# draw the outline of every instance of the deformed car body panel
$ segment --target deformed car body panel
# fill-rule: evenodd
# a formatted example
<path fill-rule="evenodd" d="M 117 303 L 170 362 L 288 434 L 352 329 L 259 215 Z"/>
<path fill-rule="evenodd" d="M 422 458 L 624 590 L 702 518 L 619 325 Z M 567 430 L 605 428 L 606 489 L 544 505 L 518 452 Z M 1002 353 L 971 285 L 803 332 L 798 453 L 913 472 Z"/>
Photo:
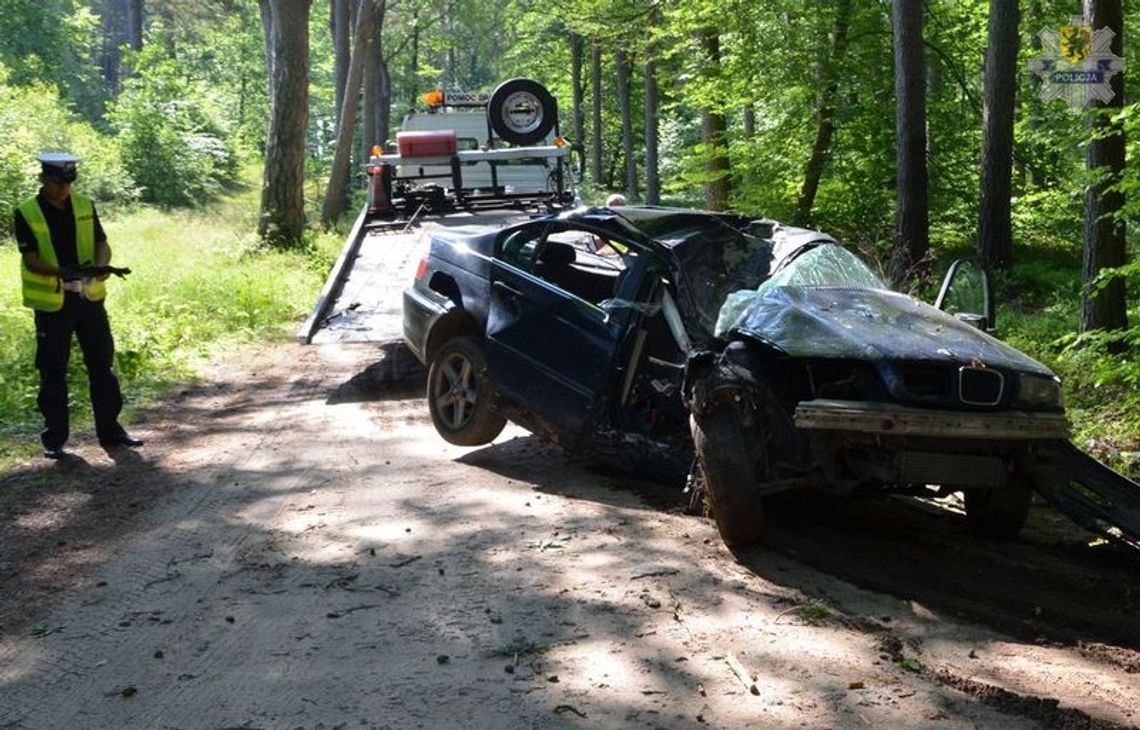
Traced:
<path fill-rule="evenodd" d="M 568 446 L 583 438 L 596 403 L 605 391 L 603 383 L 609 371 L 619 332 L 608 324 L 601 312 L 584 311 L 588 305 L 541 280 L 505 266 L 495 266 L 492 277 L 490 300 L 485 333 L 485 345 L 488 367 L 500 389 L 512 400 L 543 418 L 549 435 Z"/>
<path fill-rule="evenodd" d="M 775 346 L 791 357 L 817 357 L 857 359 L 877 361 L 889 358 L 904 360 L 942 359 L 963 363 L 979 361 L 987 365 L 1052 376 L 1051 371 L 1035 360 L 970 325 L 906 295 L 885 290 L 832 287 L 777 287 L 758 297 L 735 324 L 733 328 Z"/>

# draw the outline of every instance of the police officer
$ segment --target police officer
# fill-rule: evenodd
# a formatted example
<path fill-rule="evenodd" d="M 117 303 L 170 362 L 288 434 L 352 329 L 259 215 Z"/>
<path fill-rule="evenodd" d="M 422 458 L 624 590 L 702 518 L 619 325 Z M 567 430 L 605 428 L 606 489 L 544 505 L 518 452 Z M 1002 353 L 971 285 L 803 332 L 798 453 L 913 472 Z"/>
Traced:
<path fill-rule="evenodd" d="M 23 303 L 34 310 L 36 337 L 35 363 L 41 377 L 37 403 L 46 423 L 41 435 L 45 456 L 56 460 L 64 455 L 63 448 L 69 436 L 67 371 L 73 333 L 79 342 L 87 371 L 97 436 L 104 449 L 141 446 L 143 442 L 130 436 L 118 422 L 122 401 L 119 383 L 112 369 L 114 344 L 104 304 L 106 275 L 82 278 L 80 267 L 109 265 L 111 252 L 92 200 L 71 192 L 71 183 L 76 179 L 78 158 L 66 152 L 44 152 L 36 157 L 42 165 L 39 194 L 22 202 L 14 214 L 14 232 L 22 258 Z"/>

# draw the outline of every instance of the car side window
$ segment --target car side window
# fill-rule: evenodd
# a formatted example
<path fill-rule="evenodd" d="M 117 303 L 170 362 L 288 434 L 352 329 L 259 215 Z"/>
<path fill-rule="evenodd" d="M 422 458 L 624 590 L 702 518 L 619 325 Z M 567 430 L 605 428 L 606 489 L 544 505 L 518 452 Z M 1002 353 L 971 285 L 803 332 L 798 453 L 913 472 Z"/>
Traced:
<path fill-rule="evenodd" d="M 547 240 L 564 242 L 576 250 L 576 261 L 579 266 L 585 268 L 618 271 L 628 268 L 636 258 L 637 251 L 618 241 L 609 241 L 593 232 L 580 229 L 571 229 L 551 232 Z"/>
<path fill-rule="evenodd" d="M 589 243 L 590 239 L 590 234 L 585 231 L 573 229 L 565 230 L 553 230 L 547 235 L 547 240 L 565 244 L 573 248 L 580 253 L 590 253 Z"/>
<path fill-rule="evenodd" d="M 541 235 L 544 229 L 540 227 L 518 229 L 512 232 L 502 244 L 500 251 L 500 256 L 502 260 L 525 271 L 532 271 Z"/>
<path fill-rule="evenodd" d="M 540 244 L 533 270 L 534 274 L 555 286 L 579 298 L 596 305 L 614 296 L 620 274 L 624 267 L 621 262 L 609 260 L 594 253 L 592 232 L 583 229 L 569 228 L 552 230 Z"/>

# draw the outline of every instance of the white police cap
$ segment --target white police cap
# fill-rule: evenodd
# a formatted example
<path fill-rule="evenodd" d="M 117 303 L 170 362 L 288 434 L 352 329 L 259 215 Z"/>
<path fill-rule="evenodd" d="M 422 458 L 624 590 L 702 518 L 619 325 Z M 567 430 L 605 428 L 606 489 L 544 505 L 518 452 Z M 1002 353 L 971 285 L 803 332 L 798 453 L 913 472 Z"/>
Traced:
<path fill-rule="evenodd" d="M 43 173 L 61 180 L 75 180 L 77 173 L 77 164 L 81 159 L 71 153 L 60 151 L 45 151 L 38 154 L 36 158 L 41 164 Z"/>

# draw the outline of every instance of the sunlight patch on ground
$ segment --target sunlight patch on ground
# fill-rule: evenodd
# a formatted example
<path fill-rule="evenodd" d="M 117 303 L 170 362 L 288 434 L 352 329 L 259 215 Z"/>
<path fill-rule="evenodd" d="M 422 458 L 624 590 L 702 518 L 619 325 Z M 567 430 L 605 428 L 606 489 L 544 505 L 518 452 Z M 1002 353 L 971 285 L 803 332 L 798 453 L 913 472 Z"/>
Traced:
<path fill-rule="evenodd" d="M 398 520 L 390 522 L 380 522 L 354 526 L 344 532 L 344 541 L 359 545 L 376 546 L 391 543 L 409 543 L 415 541 L 414 535 L 435 529 L 427 520 L 414 520 L 405 515 Z"/>
<path fill-rule="evenodd" d="M 644 673 L 636 665 L 638 658 L 637 654 L 615 651 L 612 641 L 607 638 L 577 642 L 571 645 L 552 649 L 548 656 L 553 660 L 570 664 L 581 665 L 581 670 L 574 673 L 575 677 L 595 688 L 622 688 L 640 691 L 655 689 Z"/>

